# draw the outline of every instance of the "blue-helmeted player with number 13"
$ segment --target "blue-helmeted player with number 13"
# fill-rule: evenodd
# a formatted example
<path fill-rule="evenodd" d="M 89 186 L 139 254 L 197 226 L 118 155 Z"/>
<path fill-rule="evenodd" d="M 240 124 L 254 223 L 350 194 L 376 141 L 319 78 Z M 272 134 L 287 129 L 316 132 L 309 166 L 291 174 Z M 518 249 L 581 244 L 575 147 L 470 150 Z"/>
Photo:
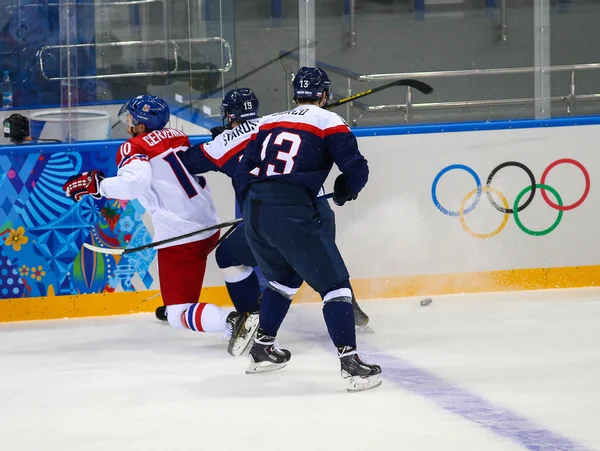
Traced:
<path fill-rule="evenodd" d="M 234 184 L 243 203 L 243 214 L 247 239 L 261 269 L 270 284 L 264 293 L 260 307 L 260 323 L 249 357 L 251 362 L 246 373 L 271 371 L 284 367 L 291 358 L 291 352 L 279 348 L 276 339 L 278 331 L 303 280 L 322 296 L 323 314 L 330 336 L 337 349 L 341 365 L 341 376 L 348 382 L 347 391 L 361 391 L 380 386 L 381 367 L 377 365 L 365 363 L 357 352 L 355 326 L 352 304 L 352 290 L 347 269 L 336 245 L 334 236 L 327 231 L 315 205 L 317 196 L 334 163 L 343 172 L 335 181 L 333 200 L 339 206 L 356 198 L 367 182 L 369 170 L 367 162 L 359 151 L 356 139 L 341 117 L 324 109 L 331 96 L 331 84 L 327 75 L 321 68 L 301 67 L 294 80 L 294 99 L 298 106 L 292 110 L 264 116 L 253 133 L 235 173 Z"/>

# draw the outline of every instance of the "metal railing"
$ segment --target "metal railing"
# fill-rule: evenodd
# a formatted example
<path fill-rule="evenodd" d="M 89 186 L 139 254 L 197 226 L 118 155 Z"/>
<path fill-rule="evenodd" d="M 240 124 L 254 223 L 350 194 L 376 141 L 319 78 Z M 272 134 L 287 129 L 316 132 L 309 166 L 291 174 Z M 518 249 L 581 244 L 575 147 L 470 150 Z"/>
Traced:
<path fill-rule="evenodd" d="M 405 102 L 401 104 L 368 105 L 360 101 L 347 102 L 346 107 L 346 122 L 356 125 L 359 119 L 353 120 L 353 108 L 371 112 L 383 112 L 400 111 L 404 112 L 404 122 L 407 124 L 411 123 L 414 110 L 433 110 L 437 109 L 479 107 L 521 105 L 526 105 L 535 103 L 535 98 L 518 98 L 478 100 L 443 101 L 437 102 L 413 103 L 411 87 L 406 87 Z M 435 71 L 369 74 L 361 74 L 334 66 L 317 60 L 316 64 L 328 72 L 343 76 L 347 79 L 346 97 L 353 94 L 352 81 L 368 82 L 379 81 L 389 81 L 407 78 L 416 78 L 426 80 L 433 79 L 459 77 L 512 75 L 523 74 L 533 74 L 537 69 L 533 67 L 518 67 L 508 68 Z M 586 63 L 584 64 L 560 65 L 548 67 L 548 72 L 571 72 L 571 78 L 568 95 L 551 97 L 550 101 L 563 101 L 566 105 L 566 111 L 569 116 L 575 114 L 577 101 L 600 101 L 600 93 L 594 94 L 576 95 L 575 73 L 579 71 L 600 70 L 600 63 Z M 288 63 L 282 57 L 282 63 L 286 76 L 286 85 L 288 104 L 288 108 L 292 108 L 289 79 L 293 79 L 293 73 Z M 288 54 L 286 58 L 298 59 L 297 54 Z"/>
<path fill-rule="evenodd" d="M 211 37 L 207 38 L 200 38 L 169 40 L 141 41 L 127 41 L 107 43 L 74 44 L 54 45 L 41 47 L 37 53 L 39 69 L 43 77 L 50 81 L 65 80 L 103 79 L 146 76 L 171 75 L 202 73 L 221 73 L 229 71 L 233 65 L 232 54 L 229 42 L 220 37 Z M 173 50 L 172 58 L 165 58 L 168 60 L 173 59 L 175 66 L 173 70 L 141 72 L 127 72 L 97 75 L 74 76 L 68 77 L 50 77 L 44 70 L 44 53 L 51 50 L 64 49 L 90 48 L 95 49 L 109 47 L 115 48 L 137 46 L 145 46 L 159 45 L 164 46 L 172 46 Z M 178 58 L 179 48 L 178 43 L 182 43 L 187 45 L 198 43 L 207 43 L 210 42 L 220 42 L 222 48 L 227 56 L 225 60 L 225 64 L 222 68 L 200 69 L 194 69 L 178 71 Z"/>
<path fill-rule="evenodd" d="M 356 0 L 348 0 L 348 14 L 349 18 L 348 33 L 348 42 L 350 47 L 353 48 L 356 46 Z M 499 33 L 498 38 L 502 41 L 507 41 L 508 34 L 507 15 L 507 0 L 500 0 L 500 16 Z"/>
<path fill-rule="evenodd" d="M 507 9 L 506 0 L 501 0 L 500 11 L 501 22 L 500 25 L 500 39 L 503 41 L 507 41 L 507 32 L 508 28 L 507 23 Z"/>

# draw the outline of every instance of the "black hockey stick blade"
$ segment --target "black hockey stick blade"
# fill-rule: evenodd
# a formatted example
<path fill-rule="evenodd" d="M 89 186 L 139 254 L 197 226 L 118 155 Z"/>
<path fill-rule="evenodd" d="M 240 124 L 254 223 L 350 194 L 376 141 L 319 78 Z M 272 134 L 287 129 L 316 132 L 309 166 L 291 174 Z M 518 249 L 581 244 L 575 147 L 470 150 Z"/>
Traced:
<path fill-rule="evenodd" d="M 413 88 L 419 91 L 424 94 L 431 94 L 433 91 L 433 87 L 426 83 L 422 81 L 414 79 L 402 79 L 395 81 L 396 85 L 408 86 Z"/>
<path fill-rule="evenodd" d="M 326 106 L 325 109 L 331 109 L 349 102 L 395 86 L 408 86 L 417 90 L 425 94 L 430 94 L 434 89 L 428 84 L 419 80 L 409 79 L 400 79 L 381 86 L 379 87 L 367 90 L 342 99 Z"/>

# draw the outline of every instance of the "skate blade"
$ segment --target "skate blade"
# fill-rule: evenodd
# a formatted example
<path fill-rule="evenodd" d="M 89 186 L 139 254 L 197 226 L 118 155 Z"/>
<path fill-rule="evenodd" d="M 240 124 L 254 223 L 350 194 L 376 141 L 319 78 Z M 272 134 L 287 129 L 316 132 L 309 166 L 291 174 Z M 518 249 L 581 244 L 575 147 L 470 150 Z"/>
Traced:
<path fill-rule="evenodd" d="M 246 371 L 246 374 L 255 374 L 275 371 L 284 368 L 287 364 L 287 362 L 280 364 L 276 364 L 268 362 L 261 362 L 257 363 L 251 362 Z"/>
<path fill-rule="evenodd" d="M 232 342 L 228 348 L 228 352 L 235 357 L 242 355 L 249 347 L 255 335 L 259 325 L 259 314 L 250 314 L 244 324 L 238 337 Z"/>
<path fill-rule="evenodd" d="M 378 387 L 382 384 L 382 380 L 379 374 L 375 375 L 366 377 L 356 376 L 349 378 L 347 389 L 348 392 L 352 393 L 364 391 Z"/>

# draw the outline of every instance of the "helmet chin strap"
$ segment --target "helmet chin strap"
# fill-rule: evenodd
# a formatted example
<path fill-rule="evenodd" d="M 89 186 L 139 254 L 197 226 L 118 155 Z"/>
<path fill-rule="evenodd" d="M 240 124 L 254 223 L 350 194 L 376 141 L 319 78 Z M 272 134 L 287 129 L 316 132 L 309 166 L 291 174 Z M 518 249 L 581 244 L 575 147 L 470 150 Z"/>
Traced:
<path fill-rule="evenodd" d="M 148 132 L 148 130 L 144 130 L 143 132 L 135 132 L 134 130 L 134 126 L 132 125 L 130 125 L 127 130 L 127 131 L 132 137 L 136 137 L 143 133 Z"/>
<path fill-rule="evenodd" d="M 222 125 L 227 128 L 230 129 L 232 128 L 232 124 L 228 114 L 226 112 L 225 114 L 227 115 L 223 116 L 222 117 Z"/>

